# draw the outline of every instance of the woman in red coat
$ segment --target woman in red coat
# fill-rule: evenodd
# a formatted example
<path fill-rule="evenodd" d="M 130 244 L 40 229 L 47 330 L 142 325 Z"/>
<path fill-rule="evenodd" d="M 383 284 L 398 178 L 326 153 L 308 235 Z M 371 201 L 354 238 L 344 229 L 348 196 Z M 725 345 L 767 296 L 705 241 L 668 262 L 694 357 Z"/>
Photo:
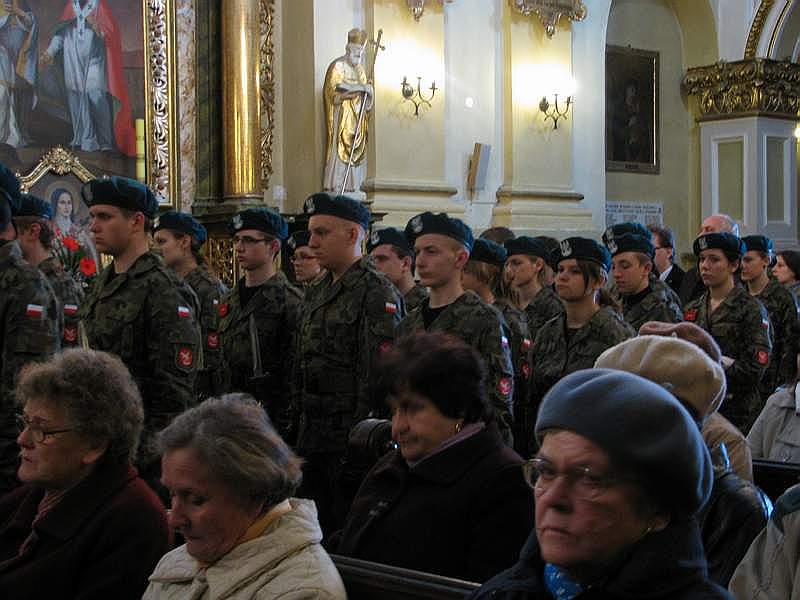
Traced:
<path fill-rule="evenodd" d="M 31 600 L 44 598 L 99 599 L 140 599 L 154 566 L 169 547 L 169 534 L 164 507 L 132 467 L 144 418 L 140 395 L 127 369 L 117 358 L 102 352 L 74 349 L 56 356 L 51 362 L 30 367 L 15 390 L 21 405 L 19 444 L 21 463 L 17 474 L 23 485 L 0 499 L 0 596 L 6 600 Z"/>

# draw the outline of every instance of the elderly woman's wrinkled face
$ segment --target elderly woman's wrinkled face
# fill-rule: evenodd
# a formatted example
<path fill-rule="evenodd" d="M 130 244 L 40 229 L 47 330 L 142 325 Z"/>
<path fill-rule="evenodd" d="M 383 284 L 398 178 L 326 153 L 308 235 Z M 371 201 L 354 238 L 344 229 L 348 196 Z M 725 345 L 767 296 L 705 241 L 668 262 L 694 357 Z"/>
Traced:
<path fill-rule="evenodd" d="M 390 396 L 388 401 L 392 412 L 392 432 L 393 438 L 398 444 L 403 457 L 408 463 L 420 460 L 435 450 L 445 441 L 455 434 L 456 426 L 460 421 L 446 416 L 425 396 L 409 391 L 405 391 L 396 395 Z"/>
<path fill-rule="evenodd" d="M 535 491 L 535 514 L 536 530 L 543 560 L 558 566 L 580 581 L 586 581 L 601 574 L 604 567 L 612 562 L 651 530 L 657 530 L 666 526 L 666 521 L 654 516 L 644 517 L 640 506 L 641 492 L 635 484 L 616 479 L 608 455 L 600 448 L 584 437 L 568 431 L 557 431 L 545 435 L 538 457 L 544 460 L 551 480 L 546 484 L 537 484 Z"/>
<path fill-rule="evenodd" d="M 212 474 L 208 466 L 202 462 L 192 448 L 180 448 L 165 454 L 162 458 L 162 483 L 170 491 L 171 507 L 169 517 L 170 525 L 185 538 L 188 553 L 197 560 L 207 563 L 213 563 L 230 551 L 252 523 L 257 519 L 261 511 L 261 506 L 244 507 L 235 495 Z"/>
<path fill-rule="evenodd" d="M 18 476 L 22 482 L 49 490 L 62 490 L 73 486 L 90 473 L 95 463 L 103 453 L 102 449 L 93 448 L 91 443 L 73 430 L 75 425 L 65 409 L 53 402 L 31 397 L 25 404 L 22 417 L 24 426 L 17 439 L 21 458 Z"/>

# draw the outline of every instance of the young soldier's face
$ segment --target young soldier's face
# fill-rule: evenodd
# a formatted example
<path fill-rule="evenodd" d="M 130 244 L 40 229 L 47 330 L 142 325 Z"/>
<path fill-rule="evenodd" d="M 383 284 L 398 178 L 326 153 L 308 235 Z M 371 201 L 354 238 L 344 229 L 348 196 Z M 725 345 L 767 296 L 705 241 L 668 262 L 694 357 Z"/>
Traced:
<path fill-rule="evenodd" d="M 614 281 L 620 294 L 626 295 L 635 294 L 641 291 L 647 286 L 651 265 L 649 262 L 641 260 L 637 253 L 633 252 L 622 252 L 613 257 L 613 273 Z"/>
<path fill-rule="evenodd" d="M 254 270 L 262 267 L 272 260 L 272 245 L 273 239 L 262 231 L 250 229 L 252 230 L 243 230 L 236 232 L 233 239 L 238 261 L 241 267 L 245 270 Z"/>
<path fill-rule="evenodd" d="M 390 281 L 397 286 L 402 281 L 404 274 L 404 260 L 399 257 L 393 248 L 391 244 L 383 244 L 374 248 L 370 254 L 373 262 L 378 269 L 385 274 Z"/>
<path fill-rule="evenodd" d="M 321 270 L 319 263 L 310 249 L 306 245 L 296 249 L 291 259 L 294 267 L 295 275 L 296 280 L 301 283 L 306 283 L 314 280 L 319 274 Z"/>
<path fill-rule="evenodd" d="M 351 256 L 353 252 L 354 240 L 352 232 L 355 226 L 347 220 L 328 215 L 319 215 L 315 214 L 310 217 L 308 228 L 310 235 L 308 246 L 314 254 L 322 268 L 337 268 Z"/>
<path fill-rule="evenodd" d="M 565 259 L 558 263 L 555 285 L 556 291 L 559 297 L 566 302 L 575 302 L 581 300 L 597 288 L 602 286 L 602 282 L 595 282 L 590 279 L 588 286 L 584 280 L 584 276 L 579 266 L 576 259 Z"/>
<path fill-rule="evenodd" d="M 523 254 L 516 254 L 508 257 L 505 266 L 505 272 L 511 284 L 514 288 L 521 288 L 531 283 L 535 278 L 539 277 L 539 273 L 544 266 L 543 264 L 537 265 L 539 259 Z"/>
<path fill-rule="evenodd" d="M 756 279 L 766 270 L 769 265 L 769 261 L 760 251 L 747 251 L 742 260 L 741 280 L 746 282 Z"/>
<path fill-rule="evenodd" d="M 420 282 L 424 286 L 434 288 L 440 287 L 461 276 L 460 272 L 468 258 L 468 254 L 462 245 L 452 238 L 439 234 L 425 234 L 418 237 L 415 242 L 416 264 Z"/>
<path fill-rule="evenodd" d="M 178 236 L 170 231 L 163 229 L 156 231 L 153 237 L 154 241 L 154 246 L 162 255 L 167 266 L 173 268 L 183 260 L 184 252 L 180 244 Z"/>
<path fill-rule="evenodd" d="M 126 250 L 130 243 L 135 229 L 135 222 L 137 213 L 133 213 L 129 216 L 125 216 L 120 208 L 111 205 L 97 204 L 89 208 L 91 220 L 90 229 L 96 247 L 99 252 L 108 254 L 112 256 L 117 256 Z"/>
<path fill-rule="evenodd" d="M 711 248 L 701 252 L 698 265 L 702 281 L 705 286 L 713 288 L 724 284 L 734 273 L 738 265 L 738 261 L 732 262 L 728 260 L 723 251 L 717 248 Z"/>

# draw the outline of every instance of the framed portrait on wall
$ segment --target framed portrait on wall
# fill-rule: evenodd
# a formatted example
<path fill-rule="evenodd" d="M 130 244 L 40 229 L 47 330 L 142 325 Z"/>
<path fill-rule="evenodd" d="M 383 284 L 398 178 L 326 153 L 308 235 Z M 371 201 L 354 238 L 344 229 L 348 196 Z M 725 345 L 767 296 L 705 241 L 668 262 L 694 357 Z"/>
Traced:
<path fill-rule="evenodd" d="M 0 160 L 18 173 L 29 173 L 53 148 L 63 148 L 80 161 L 89 171 L 98 175 L 118 175 L 143 180 L 156 191 L 165 205 L 173 205 L 177 197 L 177 157 L 173 155 L 175 128 L 174 70 L 175 66 L 174 37 L 172 30 L 173 0 L 4 0 L 0 5 Z"/>
<path fill-rule="evenodd" d="M 606 170 L 658 174 L 660 170 L 659 115 L 659 52 L 609 45 L 606 49 Z"/>

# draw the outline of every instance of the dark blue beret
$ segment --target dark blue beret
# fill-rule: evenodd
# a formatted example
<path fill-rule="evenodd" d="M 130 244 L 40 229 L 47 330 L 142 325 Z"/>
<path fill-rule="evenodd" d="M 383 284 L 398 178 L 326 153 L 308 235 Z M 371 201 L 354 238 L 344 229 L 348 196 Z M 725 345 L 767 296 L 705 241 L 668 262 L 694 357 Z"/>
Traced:
<path fill-rule="evenodd" d="M 51 204 L 40 198 L 29 194 L 20 194 L 20 204 L 15 216 L 20 217 L 35 217 L 50 220 L 53 213 Z"/>
<path fill-rule="evenodd" d="M 551 251 L 543 241 L 539 239 L 527 236 L 521 236 L 516 238 L 506 241 L 504 245 L 508 256 L 519 255 L 525 255 L 542 258 L 546 261 L 550 260 Z"/>
<path fill-rule="evenodd" d="M 737 236 L 731 233 L 725 232 L 711 233 L 704 234 L 695 239 L 693 246 L 693 251 L 695 256 L 699 256 L 702 251 L 709 249 L 721 249 L 728 257 L 741 258 L 747 250 L 747 248 L 741 239 Z"/>
<path fill-rule="evenodd" d="M 469 259 L 473 261 L 483 262 L 503 268 L 508 255 L 505 248 L 499 244 L 490 240 L 482 238 L 477 238 L 474 242 Z"/>
<path fill-rule="evenodd" d="M 21 190 L 19 180 L 13 172 L 7 167 L 0 162 L 0 192 L 5 196 L 8 201 L 10 210 L 12 214 L 16 214 L 16 212 L 19 208 Z"/>
<path fill-rule="evenodd" d="M 592 239 L 579 237 L 571 237 L 560 242 L 559 247 L 553 254 L 553 261 L 555 264 L 567 259 L 575 259 L 591 261 L 600 265 L 608 273 L 611 268 L 611 256 L 608 250 L 598 242 Z"/>
<path fill-rule="evenodd" d="M 303 246 L 308 246 L 310 238 L 310 233 L 306 230 L 298 230 L 293 233 L 289 237 L 287 241 L 287 245 L 294 251 Z"/>
<path fill-rule="evenodd" d="M 230 235 L 233 236 L 237 232 L 243 230 L 258 230 L 275 237 L 282 241 L 286 239 L 288 235 L 288 224 L 282 216 L 273 210 L 265 207 L 252 208 L 241 211 L 234 216 L 229 224 L 228 229 Z"/>
<path fill-rule="evenodd" d="M 769 254 L 773 253 L 773 243 L 771 239 L 762 235 L 752 235 L 741 238 L 746 248 L 746 251 L 757 251 Z"/>
<path fill-rule="evenodd" d="M 387 244 L 401 248 L 407 253 L 412 255 L 414 254 L 413 247 L 411 247 L 404 233 L 397 229 L 392 227 L 380 229 L 374 229 L 368 239 L 366 247 L 369 254 L 377 247 L 381 245 Z"/>
<path fill-rule="evenodd" d="M 440 213 L 436 214 L 429 212 L 424 212 L 410 219 L 405 228 L 405 235 L 409 243 L 413 246 L 417 237 L 428 234 L 438 234 L 448 236 L 462 244 L 466 247 L 468 251 L 471 251 L 474 241 L 473 234 L 470 228 L 461 220 L 449 217 L 446 213 Z"/>
<path fill-rule="evenodd" d="M 366 206 L 359 201 L 344 195 L 335 195 L 325 192 L 320 192 L 312 195 L 306 199 L 304 206 L 304 212 L 309 215 L 327 215 L 341 218 L 358 224 L 366 230 L 369 228 L 370 218 L 370 213 Z"/>
<path fill-rule="evenodd" d="M 158 202 L 152 191 L 145 185 L 135 180 L 117 176 L 90 180 L 82 186 L 81 194 L 86 205 L 90 207 L 96 205 L 110 205 L 127 210 L 141 212 L 149 218 L 155 218 L 158 208 Z"/>
<path fill-rule="evenodd" d="M 639 235 L 646 238 L 647 240 L 652 241 L 652 232 L 645 226 L 637 222 L 624 222 L 612 225 L 605 230 L 602 237 L 603 243 L 608 247 L 609 240 L 622 235 L 629 234 Z"/>
<path fill-rule="evenodd" d="M 647 255 L 652 259 L 655 255 L 655 247 L 650 239 L 641 235 L 632 233 L 622 234 L 611 236 L 606 239 L 605 244 L 612 256 L 625 252 L 639 252 Z"/>
<path fill-rule="evenodd" d="M 165 229 L 176 231 L 189 235 L 201 245 L 207 240 L 207 230 L 202 224 L 189 214 L 175 211 L 167 211 L 155 218 L 154 225 L 154 231 Z"/>
<path fill-rule="evenodd" d="M 663 387 L 637 375 L 615 370 L 598 368 L 577 371 L 563 378 L 551 388 L 542 401 L 535 427 L 535 434 L 540 443 L 548 430 L 566 430 L 584 437 L 607 453 L 618 468 L 631 471 L 644 489 L 672 509 L 674 516 L 689 516 L 698 512 L 709 498 L 714 478 L 711 460 L 696 423 L 679 401 Z"/>

